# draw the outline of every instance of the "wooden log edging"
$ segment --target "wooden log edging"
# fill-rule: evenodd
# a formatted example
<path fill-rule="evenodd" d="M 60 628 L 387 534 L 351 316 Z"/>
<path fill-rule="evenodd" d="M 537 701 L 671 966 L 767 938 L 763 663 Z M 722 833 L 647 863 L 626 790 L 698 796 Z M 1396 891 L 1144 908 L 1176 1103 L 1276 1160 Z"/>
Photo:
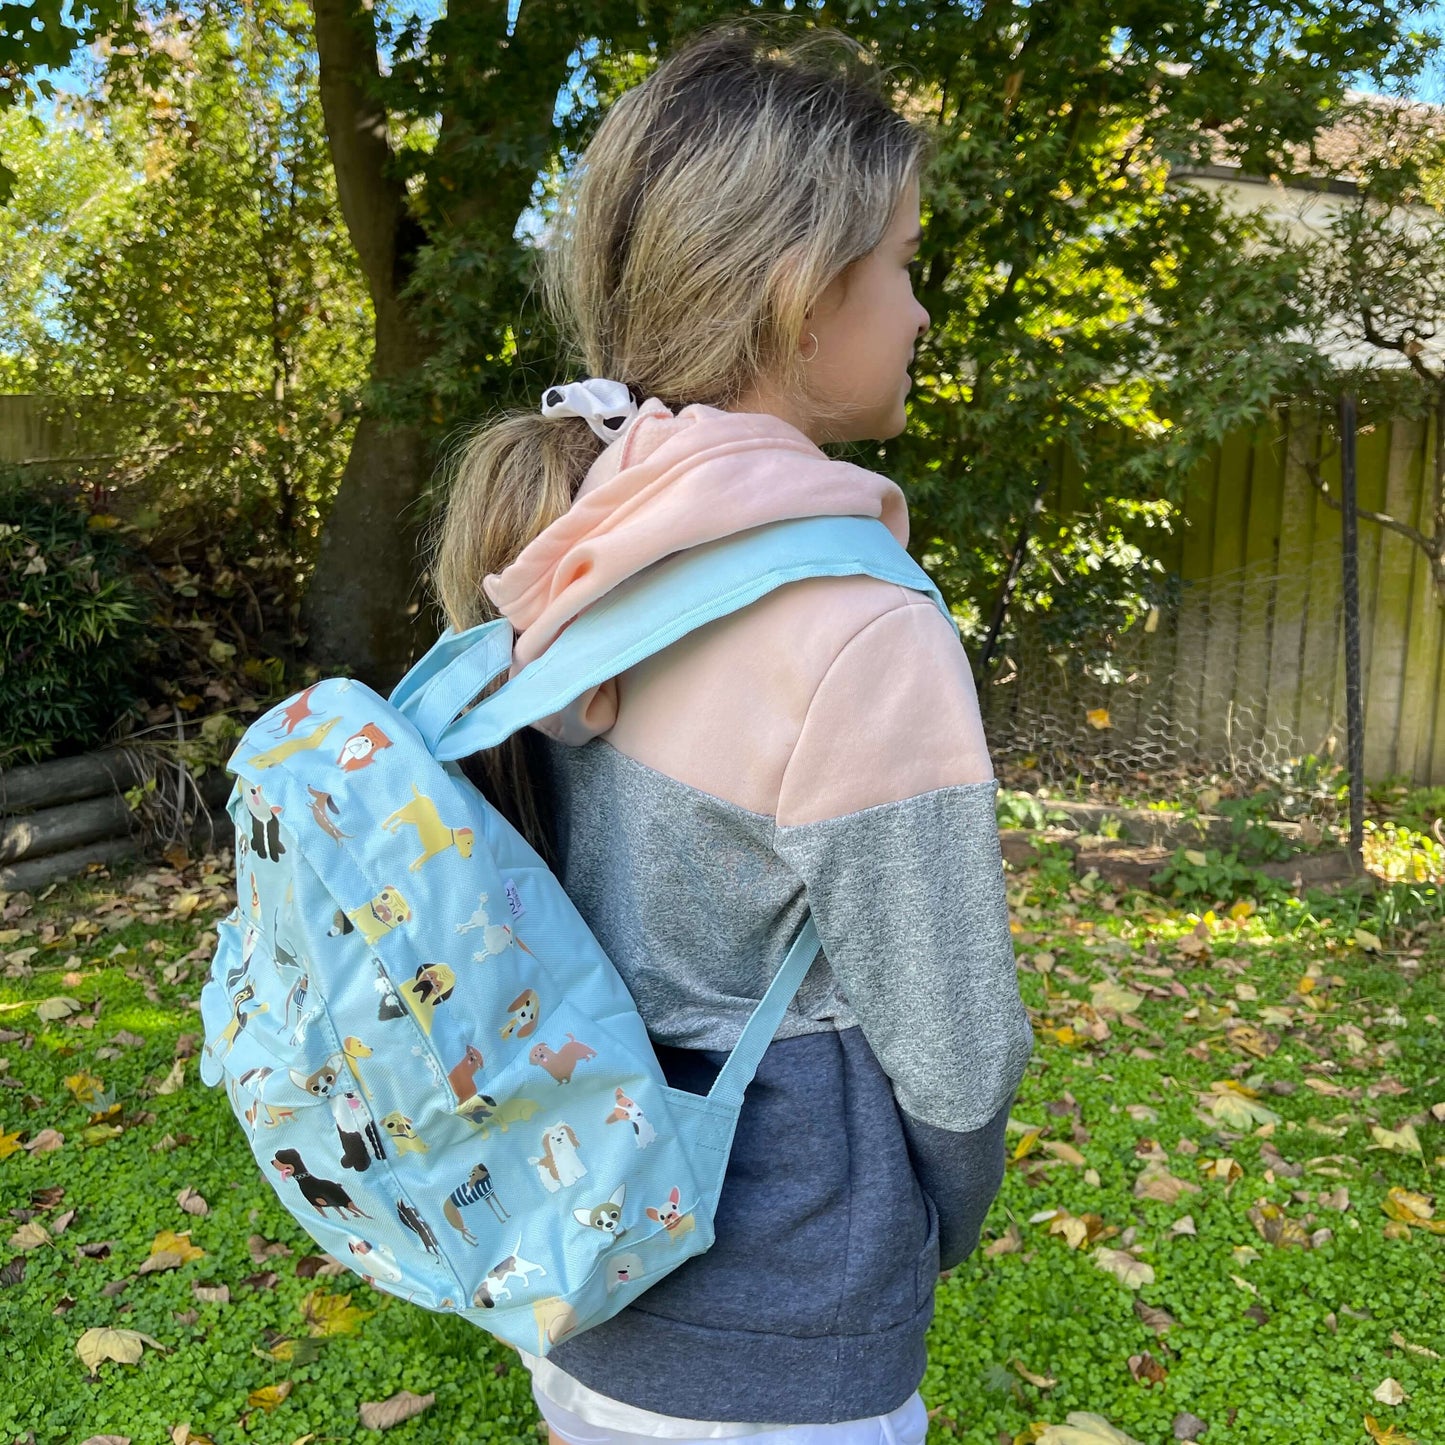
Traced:
<path fill-rule="evenodd" d="M 155 841 L 144 836 L 138 819 L 126 802 L 123 791 L 143 782 L 148 771 L 144 756 L 135 750 L 119 748 L 86 755 L 0 770 L 0 891 L 32 890 L 83 872 L 92 865 L 141 856 Z M 216 770 L 203 776 L 198 789 L 206 810 L 187 833 L 188 846 L 228 843 L 232 829 L 223 807 L 231 785 L 225 773 Z"/>

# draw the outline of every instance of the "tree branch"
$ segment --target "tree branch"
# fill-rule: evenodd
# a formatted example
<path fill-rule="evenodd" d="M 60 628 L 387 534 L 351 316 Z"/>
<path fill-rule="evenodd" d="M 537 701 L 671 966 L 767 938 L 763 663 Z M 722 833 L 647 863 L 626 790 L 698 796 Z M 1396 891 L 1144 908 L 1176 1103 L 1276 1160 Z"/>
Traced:
<path fill-rule="evenodd" d="M 1434 562 L 1441 554 L 1441 539 L 1428 537 L 1417 529 L 1386 514 L 1356 507 L 1356 514 L 1359 518 L 1373 522 L 1404 537 L 1418 547 Z M 1331 494 L 1329 487 L 1323 478 L 1318 462 L 1296 454 L 1307 475 L 1326 502 L 1335 510 L 1343 514 L 1343 503 Z"/>

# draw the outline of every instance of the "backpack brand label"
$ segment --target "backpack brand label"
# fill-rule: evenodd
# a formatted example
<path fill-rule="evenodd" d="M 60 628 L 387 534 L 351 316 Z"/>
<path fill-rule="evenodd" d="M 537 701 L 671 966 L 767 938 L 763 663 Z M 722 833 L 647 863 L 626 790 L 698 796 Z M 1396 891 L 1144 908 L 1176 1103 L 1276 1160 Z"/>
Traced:
<path fill-rule="evenodd" d="M 517 886 L 513 880 L 507 879 L 504 883 L 504 891 L 512 919 L 518 919 L 524 915 L 526 911 L 525 905 L 522 900 Z"/>

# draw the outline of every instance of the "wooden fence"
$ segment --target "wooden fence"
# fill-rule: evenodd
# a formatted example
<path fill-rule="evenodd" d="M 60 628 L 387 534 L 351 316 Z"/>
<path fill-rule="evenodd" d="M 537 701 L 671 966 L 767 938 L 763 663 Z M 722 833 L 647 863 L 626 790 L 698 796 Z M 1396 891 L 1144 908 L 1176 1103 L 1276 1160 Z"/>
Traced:
<path fill-rule="evenodd" d="M 1311 457 L 1338 496 L 1338 457 L 1332 436 L 1310 419 L 1280 415 L 1253 433 L 1232 436 L 1190 480 L 1183 504 L 1184 523 L 1158 555 L 1183 580 L 1180 608 L 1129 658 L 1134 670 L 1127 682 L 1052 699 L 1053 716 L 1105 706 L 1112 717 L 1111 737 L 1090 741 L 1082 724 L 1071 733 L 1074 755 L 1127 754 L 1127 741 L 1168 727 L 1189 742 L 1186 750 L 1228 765 L 1312 753 L 1344 759 L 1345 692 L 1340 518 L 1311 480 L 1302 458 Z M 1364 679 L 1366 777 L 1403 775 L 1420 784 L 1445 784 L 1445 625 L 1427 558 L 1409 540 L 1373 522 L 1360 521 L 1361 650 Z M 1358 440 L 1358 495 L 1361 508 L 1386 513 L 1430 533 L 1433 430 L 1426 422 L 1367 418 Z M 1031 686 L 1021 676 L 1019 697 L 989 699 L 996 717 L 1012 709 L 1020 737 L 1029 707 L 1042 708 L 1055 679 Z M 1066 465 L 1049 500 L 1065 514 L 1079 503 L 1079 476 Z"/>
<path fill-rule="evenodd" d="M 1166 725 L 1190 737 L 1192 746 L 1228 765 L 1232 758 L 1332 753 L 1343 759 L 1344 671 L 1339 514 L 1318 494 L 1299 459 L 1305 448 L 1320 457 L 1320 434 L 1315 426 L 1292 436 L 1282 416 L 1249 435 L 1231 437 L 1191 480 L 1183 506 L 1185 526 L 1166 542 L 1161 557 L 1185 582 L 1180 610 L 1153 634 L 1143 655 L 1153 688 L 1101 688 L 1096 696 L 1075 699 L 1078 718 L 1086 706 L 1109 706 L 1115 742 Z M 1366 776 L 1406 775 L 1417 783 L 1445 784 L 1445 624 L 1426 558 L 1407 539 L 1366 520 L 1359 525 Z M 1360 506 L 1389 513 L 1429 533 L 1433 433 L 1424 422 L 1367 419 L 1357 445 Z M 72 441 L 41 421 L 40 397 L 0 396 L 0 461 L 65 454 Z M 984 699 L 996 716 L 1011 707 L 1021 718 L 1032 694 L 1043 699 L 1057 691 L 1055 676 Z M 1064 466 L 1049 501 L 1064 514 L 1078 504 L 1079 477 Z M 1337 459 L 1324 456 L 1322 474 L 1337 484 Z M 1160 701 L 1159 680 L 1167 680 L 1172 694 Z"/>

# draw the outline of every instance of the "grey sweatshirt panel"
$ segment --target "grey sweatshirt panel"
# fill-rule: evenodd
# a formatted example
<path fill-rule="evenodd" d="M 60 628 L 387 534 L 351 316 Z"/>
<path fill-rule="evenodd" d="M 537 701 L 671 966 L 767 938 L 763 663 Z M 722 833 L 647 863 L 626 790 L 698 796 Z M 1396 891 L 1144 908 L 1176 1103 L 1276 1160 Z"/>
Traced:
<path fill-rule="evenodd" d="M 970 1131 L 985 1127 L 1014 1093 L 1032 1051 L 1032 1031 L 1018 989 L 995 809 L 996 781 L 942 789 L 821 822 L 776 829 L 775 849 L 802 877 L 826 956 L 907 1112 L 943 1130 Z"/>
<path fill-rule="evenodd" d="M 682 1047 L 731 1050 L 802 924 L 809 906 L 801 879 L 771 848 L 774 820 L 693 789 L 624 755 L 600 738 L 576 749 L 544 738 L 545 773 L 559 858 L 558 877 L 630 990 L 654 1041 Z M 819 955 L 774 1036 L 781 1039 L 858 1024 L 825 957 Z"/>
<path fill-rule="evenodd" d="M 941 1244 L 950 1265 L 970 1252 L 1002 1176 L 1006 1111 L 1029 1054 L 1032 1036 L 1018 996 L 993 807 L 994 783 L 951 788 L 822 823 L 788 827 L 667 778 L 597 739 L 577 749 L 545 741 L 542 777 L 552 809 L 562 883 L 632 992 L 672 1085 L 705 1094 L 811 908 L 824 945 L 747 1091 L 718 1209 L 714 1246 L 661 1280 L 613 1319 L 557 1346 L 553 1362 L 595 1391 L 646 1409 L 696 1419 L 828 1423 L 882 1414 L 905 1402 L 922 1378 Z M 914 1093 L 930 1116 L 905 1113 Z"/>

